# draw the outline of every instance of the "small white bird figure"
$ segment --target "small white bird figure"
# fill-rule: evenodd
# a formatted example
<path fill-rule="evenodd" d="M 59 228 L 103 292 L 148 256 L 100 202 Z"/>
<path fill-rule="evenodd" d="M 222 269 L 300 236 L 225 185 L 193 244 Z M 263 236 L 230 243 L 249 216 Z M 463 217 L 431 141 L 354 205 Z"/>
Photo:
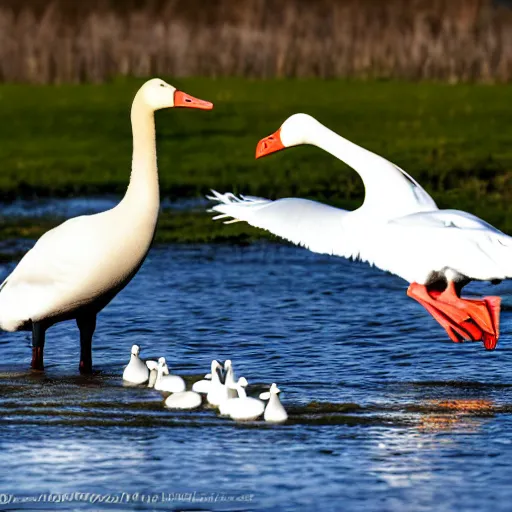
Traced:
<path fill-rule="evenodd" d="M 157 377 L 155 382 L 154 389 L 165 392 L 176 393 L 185 391 L 186 388 L 184 380 L 180 377 L 176 375 L 170 375 L 169 370 L 164 357 L 160 357 L 158 361 Z"/>
<path fill-rule="evenodd" d="M 219 374 L 221 367 L 220 363 L 214 359 L 211 366 L 211 372 L 212 378 L 210 388 L 207 395 L 207 399 L 208 403 L 212 405 L 217 407 L 224 401 L 228 399 L 228 388 L 221 382 Z"/>
<path fill-rule="evenodd" d="M 203 379 L 194 383 L 192 387 L 192 390 L 198 393 L 206 394 L 209 392 L 212 381 L 212 375 L 214 372 L 213 367 L 216 362 L 214 359 L 211 364 L 211 373 L 206 374 Z"/>
<path fill-rule="evenodd" d="M 184 391 L 182 392 L 174 393 L 167 397 L 164 403 L 166 408 L 175 409 L 188 410 L 197 408 L 201 406 L 202 400 L 201 395 L 193 391 Z"/>
<path fill-rule="evenodd" d="M 158 373 L 157 369 L 151 369 L 150 371 L 148 384 L 148 388 L 154 388 L 155 383 L 157 378 Z"/>
<path fill-rule="evenodd" d="M 197 381 L 193 384 L 192 389 L 193 391 L 198 393 L 207 394 L 209 391 L 211 384 L 211 373 L 209 373 L 204 376 L 204 379 Z"/>
<path fill-rule="evenodd" d="M 233 419 L 236 420 L 252 420 L 256 419 L 264 413 L 265 406 L 263 402 L 257 399 L 247 396 L 244 388 L 249 384 L 244 377 L 240 377 L 237 382 L 236 389 L 238 393 L 238 398 L 232 398 L 227 401 L 227 406 L 223 407 L 223 411 Z"/>
<path fill-rule="evenodd" d="M 229 359 L 224 362 L 224 366 L 225 378 L 224 383 L 227 388 L 228 398 L 235 398 L 239 396 L 236 390 L 237 383 L 232 363 Z"/>
<path fill-rule="evenodd" d="M 277 423 L 286 421 L 288 418 L 287 412 L 279 400 L 278 393 L 280 393 L 280 389 L 277 387 L 276 383 L 273 383 L 270 388 L 269 392 L 264 392 L 259 395 L 260 400 L 269 400 L 265 408 L 264 419 L 269 422 L 273 422 Z"/>
<path fill-rule="evenodd" d="M 145 363 L 149 370 L 157 370 L 158 366 L 158 362 L 153 360 L 146 360 Z"/>
<path fill-rule="evenodd" d="M 149 375 L 149 370 L 145 363 L 139 358 L 140 348 L 138 345 L 133 345 L 131 351 L 131 357 L 129 363 L 124 370 L 123 375 L 123 380 L 132 384 L 142 384 L 148 381 Z"/>

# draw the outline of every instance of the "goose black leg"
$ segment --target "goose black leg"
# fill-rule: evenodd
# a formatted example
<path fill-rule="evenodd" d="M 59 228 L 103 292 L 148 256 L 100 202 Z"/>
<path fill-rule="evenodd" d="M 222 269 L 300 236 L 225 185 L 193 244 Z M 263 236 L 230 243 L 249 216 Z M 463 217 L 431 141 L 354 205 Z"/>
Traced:
<path fill-rule="evenodd" d="M 81 373 L 92 373 L 92 339 L 96 326 L 96 315 L 88 315 L 86 316 L 81 316 L 76 319 L 77 325 L 80 331 L 80 341 L 81 351 L 79 369 Z"/>
<path fill-rule="evenodd" d="M 32 355 L 31 368 L 35 370 L 44 370 L 43 355 L 45 339 L 45 334 L 46 328 L 39 322 L 32 322 Z"/>

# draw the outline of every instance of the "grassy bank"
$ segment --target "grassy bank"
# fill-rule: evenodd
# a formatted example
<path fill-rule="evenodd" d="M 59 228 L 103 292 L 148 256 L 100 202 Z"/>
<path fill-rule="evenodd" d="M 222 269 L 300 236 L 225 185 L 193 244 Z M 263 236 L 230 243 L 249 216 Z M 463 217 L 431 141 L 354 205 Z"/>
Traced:
<path fill-rule="evenodd" d="M 181 79 L 170 81 L 189 93 L 215 102 L 213 112 L 179 110 L 158 112 L 157 117 L 158 149 L 162 195 L 173 198 L 201 196 L 213 188 L 269 197 L 297 196 L 313 198 L 353 209 L 363 198 L 363 186 L 356 173 L 319 149 L 308 147 L 295 148 L 259 161 L 254 161 L 254 149 L 258 139 L 276 130 L 288 115 L 300 111 L 312 114 L 325 124 L 355 142 L 388 158 L 408 171 L 432 194 L 440 206 L 465 209 L 512 233 L 512 135 L 509 125 L 512 118 L 512 86 L 457 85 L 304 80 L 300 81 L 251 81 L 240 79 Z M 131 156 L 130 104 L 140 81 L 121 81 L 107 85 L 51 86 L 0 85 L 0 190 L 4 198 L 40 196 L 66 196 L 79 194 L 124 193 L 129 176 Z M 240 225 L 222 227 L 222 233 L 241 233 Z M 204 233 L 212 227 L 207 215 L 192 222 L 204 223 Z"/>

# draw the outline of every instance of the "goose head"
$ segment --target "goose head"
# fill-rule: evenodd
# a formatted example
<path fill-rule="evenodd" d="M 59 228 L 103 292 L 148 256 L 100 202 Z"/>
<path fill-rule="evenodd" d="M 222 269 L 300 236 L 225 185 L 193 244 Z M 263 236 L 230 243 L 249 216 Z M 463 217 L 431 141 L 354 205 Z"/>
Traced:
<path fill-rule="evenodd" d="M 230 359 L 224 361 L 223 369 L 222 367 L 221 369 L 223 374 L 225 380 L 229 375 L 234 379 L 234 372 L 232 362 Z"/>
<path fill-rule="evenodd" d="M 311 138 L 315 130 L 320 124 L 316 119 L 306 114 L 299 113 L 291 116 L 285 121 L 277 131 L 259 141 L 256 148 L 256 158 L 260 158 L 289 147 L 311 143 Z"/>
<path fill-rule="evenodd" d="M 138 356 L 140 352 L 140 347 L 138 345 L 134 344 L 131 349 L 131 355 L 134 356 Z"/>
<path fill-rule="evenodd" d="M 147 81 L 140 89 L 137 94 L 143 103 L 154 111 L 167 108 L 178 107 L 183 107 L 210 110 L 213 108 L 213 103 L 199 99 L 178 90 L 173 86 L 158 78 Z"/>
<path fill-rule="evenodd" d="M 169 375 L 169 371 L 168 366 L 167 366 L 165 357 L 159 357 L 158 362 L 157 371 L 159 375 Z"/>
<path fill-rule="evenodd" d="M 282 391 L 278 388 L 276 383 L 272 383 L 272 384 L 269 391 L 271 395 L 272 394 L 277 394 L 281 392 Z"/>
<path fill-rule="evenodd" d="M 282 391 L 277 387 L 276 383 L 272 383 L 271 387 L 270 387 L 269 391 L 266 392 L 262 392 L 258 397 L 262 400 L 269 400 L 272 395 L 276 395 Z"/>

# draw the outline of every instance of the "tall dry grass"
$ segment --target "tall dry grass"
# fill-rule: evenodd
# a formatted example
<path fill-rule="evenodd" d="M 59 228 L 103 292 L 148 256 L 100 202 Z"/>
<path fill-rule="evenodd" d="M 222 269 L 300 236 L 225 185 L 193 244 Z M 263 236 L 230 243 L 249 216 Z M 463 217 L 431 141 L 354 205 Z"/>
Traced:
<path fill-rule="evenodd" d="M 512 9 L 494 6 L 490 0 L 162 0 L 57 0 L 49 4 L 43 0 L 0 0 L 0 80 L 40 83 L 102 81 L 120 75 L 144 76 L 155 75 L 185 76 L 190 75 L 268 77 L 380 77 L 458 81 L 508 82 L 512 80 Z"/>

